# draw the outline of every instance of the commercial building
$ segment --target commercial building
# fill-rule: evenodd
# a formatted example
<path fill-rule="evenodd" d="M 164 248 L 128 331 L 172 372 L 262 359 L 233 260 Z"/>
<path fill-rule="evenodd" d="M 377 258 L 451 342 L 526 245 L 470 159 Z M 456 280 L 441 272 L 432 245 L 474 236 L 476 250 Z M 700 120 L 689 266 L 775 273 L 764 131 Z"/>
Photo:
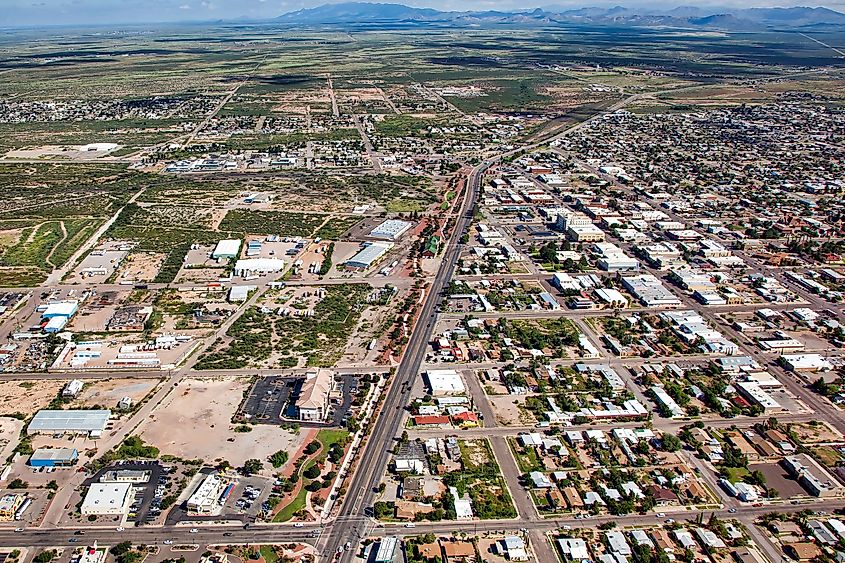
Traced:
<path fill-rule="evenodd" d="M 791 371 L 811 373 L 821 371 L 829 371 L 833 369 L 832 363 L 819 354 L 807 353 L 809 354 L 786 354 L 781 356 L 781 360 L 786 368 Z"/>
<path fill-rule="evenodd" d="M 829 497 L 834 496 L 842 489 L 831 476 L 813 460 L 808 456 L 804 454 L 798 454 L 793 456 L 789 456 L 784 459 L 782 463 L 790 475 L 797 480 L 802 487 L 813 496 L 822 497 Z"/>
<path fill-rule="evenodd" d="M 211 473 L 206 475 L 200 484 L 187 500 L 186 505 L 188 512 L 197 514 L 210 515 L 217 513 L 222 507 L 234 487 L 236 483 L 225 481 L 218 473 Z"/>
<path fill-rule="evenodd" d="M 634 276 L 626 276 L 622 278 L 623 287 L 633 295 L 646 307 L 655 307 L 680 306 L 681 302 L 671 291 L 666 288 L 658 278 L 650 274 L 641 274 Z"/>
<path fill-rule="evenodd" d="M 327 369 L 314 369 L 307 372 L 305 381 L 302 385 L 299 396 L 296 402 L 297 414 L 300 421 L 313 422 L 323 422 L 327 418 L 329 407 L 329 395 L 331 391 L 335 372 Z"/>
<path fill-rule="evenodd" d="M 284 260 L 276 258 L 249 258 L 238 260 L 235 264 L 233 275 L 246 277 L 254 275 L 262 275 L 272 273 L 276 273 L 284 269 L 285 265 Z"/>
<path fill-rule="evenodd" d="M 74 465 L 78 459 L 78 450 L 71 448 L 39 448 L 34 451 L 29 460 L 29 465 L 33 467 L 68 467 Z"/>
<path fill-rule="evenodd" d="M 387 242 L 370 242 L 364 244 L 363 248 L 351 258 L 344 263 L 348 267 L 358 269 L 367 269 L 384 256 L 389 250 L 393 248 L 393 243 Z"/>
<path fill-rule="evenodd" d="M 741 395 L 753 404 L 757 405 L 763 409 L 764 414 L 767 414 L 783 410 L 783 407 L 766 391 L 756 382 L 748 381 L 740 381 L 735 383 L 735 385 Z"/>
<path fill-rule="evenodd" d="M 27 434 L 86 434 L 93 437 L 99 436 L 105 429 L 111 414 L 111 410 L 40 410 L 34 416 L 27 428 Z"/>
<path fill-rule="evenodd" d="M 212 252 L 212 258 L 215 259 L 227 259 L 226 260 L 234 258 L 238 256 L 241 244 L 241 239 L 225 239 L 218 242 L 215 248 Z"/>
<path fill-rule="evenodd" d="M 80 509 L 81 515 L 119 515 L 126 514 L 135 497 L 134 487 L 129 483 L 92 483 L 88 489 Z"/>
<path fill-rule="evenodd" d="M 413 226 L 413 223 L 400 220 L 391 219 L 383 222 L 372 230 L 369 234 L 370 237 L 394 241 L 401 237 L 405 233 Z"/>
<path fill-rule="evenodd" d="M 392 563 L 394 560 L 398 543 L 397 537 L 393 536 L 384 537 L 379 543 L 377 551 L 373 560 L 374 563 Z"/>
<path fill-rule="evenodd" d="M 247 300 L 250 292 L 256 290 L 258 286 L 252 285 L 239 285 L 237 286 L 232 286 L 229 291 L 228 300 L 231 303 L 241 303 Z"/>
<path fill-rule="evenodd" d="M 614 244 L 605 242 L 595 243 L 594 248 L 598 256 L 597 265 L 600 269 L 610 272 L 631 271 L 637 271 L 639 268 L 639 261 L 630 257 L 622 251 L 623 250 Z"/>
<path fill-rule="evenodd" d="M 430 370 L 425 373 L 425 379 L 428 385 L 430 394 L 436 396 L 455 394 L 463 394 L 465 391 L 465 387 L 461 377 L 457 371 L 449 369 L 444 369 L 440 370 Z"/>
<path fill-rule="evenodd" d="M 0 497 L 0 521 L 9 521 L 14 518 L 16 513 L 24 502 L 26 498 L 23 494 L 9 493 Z"/>

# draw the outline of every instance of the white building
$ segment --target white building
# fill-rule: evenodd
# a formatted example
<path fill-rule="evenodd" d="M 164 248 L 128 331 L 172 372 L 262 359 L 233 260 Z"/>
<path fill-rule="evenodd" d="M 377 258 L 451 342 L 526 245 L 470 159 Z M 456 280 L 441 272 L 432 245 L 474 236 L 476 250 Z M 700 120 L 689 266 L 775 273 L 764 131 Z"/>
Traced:
<path fill-rule="evenodd" d="M 186 505 L 189 512 L 200 514 L 213 514 L 221 507 L 218 501 L 223 483 L 222 479 L 215 473 L 211 473 L 206 476 L 194 492 L 188 499 Z"/>
<path fill-rule="evenodd" d="M 135 497 L 134 489 L 130 483 L 92 483 L 89 488 L 80 509 L 81 515 L 121 515 L 126 514 Z"/>
<path fill-rule="evenodd" d="M 230 259 L 238 256 L 241 244 L 241 239 L 225 239 L 218 242 L 215 248 L 212 252 L 212 258 L 217 259 Z"/>
<path fill-rule="evenodd" d="M 373 229 L 369 234 L 370 237 L 394 241 L 401 237 L 405 233 L 413 226 L 413 223 L 405 221 L 393 219 L 385 221 Z"/>
<path fill-rule="evenodd" d="M 425 378 L 428 384 L 430 393 L 434 396 L 456 394 L 463 394 L 465 391 L 465 387 L 461 377 L 457 371 L 449 369 L 441 370 L 430 370 L 425 373 Z"/>
<path fill-rule="evenodd" d="M 233 273 L 237 276 L 241 276 L 245 277 L 253 275 L 260 275 L 279 272 L 284 269 L 285 264 L 284 260 L 276 258 L 249 258 L 236 261 Z"/>

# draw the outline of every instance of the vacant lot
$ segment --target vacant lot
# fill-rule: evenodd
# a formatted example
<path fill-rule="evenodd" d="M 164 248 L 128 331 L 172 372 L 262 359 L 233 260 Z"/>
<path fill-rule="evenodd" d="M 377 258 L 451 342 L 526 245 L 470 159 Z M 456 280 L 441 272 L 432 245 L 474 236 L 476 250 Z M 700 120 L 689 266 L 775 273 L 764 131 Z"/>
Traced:
<path fill-rule="evenodd" d="M 66 383 L 66 381 L 52 380 L 32 381 L 34 380 L 18 381 L 13 380 L 4 382 L 0 387 L 0 404 L 6 405 L 2 414 L 20 413 L 28 417 L 38 411 L 48 406 Z"/>
<path fill-rule="evenodd" d="M 250 432 L 235 432 L 231 420 L 249 384 L 248 378 L 217 378 L 187 379 L 181 382 L 155 410 L 150 418 L 141 426 L 140 433 L 145 441 L 159 448 L 162 454 L 174 455 L 186 459 L 202 459 L 208 462 L 219 459 L 228 461 L 234 466 L 240 466 L 249 458 L 265 459 L 278 450 L 295 451 L 301 440 L 300 436 L 274 426 L 251 426 Z"/>
<path fill-rule="evenodd" d="M 91 408 L 98 406 L 108 409 L 114 409 L 120 399 L 127 396 L 131 398 L 133 405 L 141 401 L 154 387 L 161 380 L 151 379 L 110 379 L 87 383 L 80 394 L 73 402 L 73 407 Z"/>

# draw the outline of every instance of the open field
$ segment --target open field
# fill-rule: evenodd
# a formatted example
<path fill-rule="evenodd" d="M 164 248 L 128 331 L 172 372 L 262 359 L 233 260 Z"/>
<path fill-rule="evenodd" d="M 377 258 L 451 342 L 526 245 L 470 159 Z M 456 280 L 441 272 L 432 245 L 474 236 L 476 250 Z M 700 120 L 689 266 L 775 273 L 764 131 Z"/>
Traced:
<path fill-rule="evenodd" d="M 140 434 L 146 442 L 159 448 L 162 454 L 176 456 L 184 459 L 227 460 L 234 466 L 240 466 L 248 459 L 255 458 L 264 459 L 279 450 L 291 451 L 297 447 L 299 435 L 275 427 L 258 425 L 252 426 L 250 432 L 233 432 L 231 420 L 249 383 L 246 379 L 215 377 L 216 378 L 187 379 L 169 394 L 166 400 L 155 409 L 151 417 L 141 425 Z"/>

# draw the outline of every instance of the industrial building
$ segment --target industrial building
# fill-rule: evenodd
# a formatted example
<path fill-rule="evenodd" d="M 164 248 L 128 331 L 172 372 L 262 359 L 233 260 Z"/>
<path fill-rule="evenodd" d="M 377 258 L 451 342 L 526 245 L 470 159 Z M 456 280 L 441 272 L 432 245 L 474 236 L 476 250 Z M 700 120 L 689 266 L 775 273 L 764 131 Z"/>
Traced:
<path fill-rule="evenodd" d="M 363 248 L 351 258 L 345 262 L 345 266 L 358 269 L 367 269 L 384 256 L 389 250 L 393 248 L 393 243 L 387 242 L 371 242 L 365 244 Z"/>
<path fill-rule="evenodd" d="M 88 489 L 80 509 L 81 515 L 122 515 L 127 513 L 129 507 L 134 500 L 135 494 L 132 484 L 128 483 L 92 483 Z"/>
<path fill-rule="evenodd" d="M 92 437 L 99 436 L 105 429 L 111 415 L 111 410 L 40 410 L 35 415 L 27 427 L 27 434 L 86 434 Z"/>
<path fill-rule="evenodd" d="M 373 229 L 369 234 L 370 237 L 394 241 L 401 237 L 405 233 L 413 226 L 413 223 L 400 220 L 391 219 L 385 221 Z"/>
<path fill-rule="evenodd" d="M 79 392 L 83 389 L 84 385 L 82 381 L 77 379 L 74 379 L 65 385 L 62 391 L 62 397 L 67 398 L 73 398 L 77 396 Z"/>
<path fill-rule="evenodd" d="M 327 369 L 315 369 L 307 371 L 305 381 L 302 386 L 296 403 L 297 415 L 300 421 L 313 422 L 323 422 L 327 418 L 329 407 L 329 397 L 332 387 L 334 372 Z"/>
<path fill-rule="evenodd" d="M 246 277 L 254 275 L 260 275 L 279 272 L 284 269 L 285 264 L 284 260 L 276 258 L 249 258 L 236 261 L 233 274 L 237 276 L 241 276 Z"/>
<path fill-rule="evenodd" d="M 227 259 L 226 260 L 234 258 L 238 256 L 241 244 L 241 239 L 225 239 L 218 242 L 215 248 L 212 252 L 212 258 L 215 259 Z"/>
<path fill-rule="evenodd" d="M 51 333 L 55 333 L 60 332 L 78 310 L 79 302 L 75 300 L 68 300 L 55 302 L 48 304 L 42 312 L 42 318 L 47 320 L 43 327 L 44 332 Z"/>
<path fill-rule="evenodd" d="M 680 306 L 681 302 L 673 293 L 666 288 L 658 278 L 650 274 L 643 274 L 632 276 L 626 276 L 622 278 L 622 286 L 633 295 L 646 307 L 673 306 Z"/>
<path fill-rule="evenodd" d="M 29 465 L 33 467 L 66 467 L 73 466 L 77 461 L 79 456 L 77 450 L 72 448 L 39 448 L 34 451 L 29 460 Z"/>

